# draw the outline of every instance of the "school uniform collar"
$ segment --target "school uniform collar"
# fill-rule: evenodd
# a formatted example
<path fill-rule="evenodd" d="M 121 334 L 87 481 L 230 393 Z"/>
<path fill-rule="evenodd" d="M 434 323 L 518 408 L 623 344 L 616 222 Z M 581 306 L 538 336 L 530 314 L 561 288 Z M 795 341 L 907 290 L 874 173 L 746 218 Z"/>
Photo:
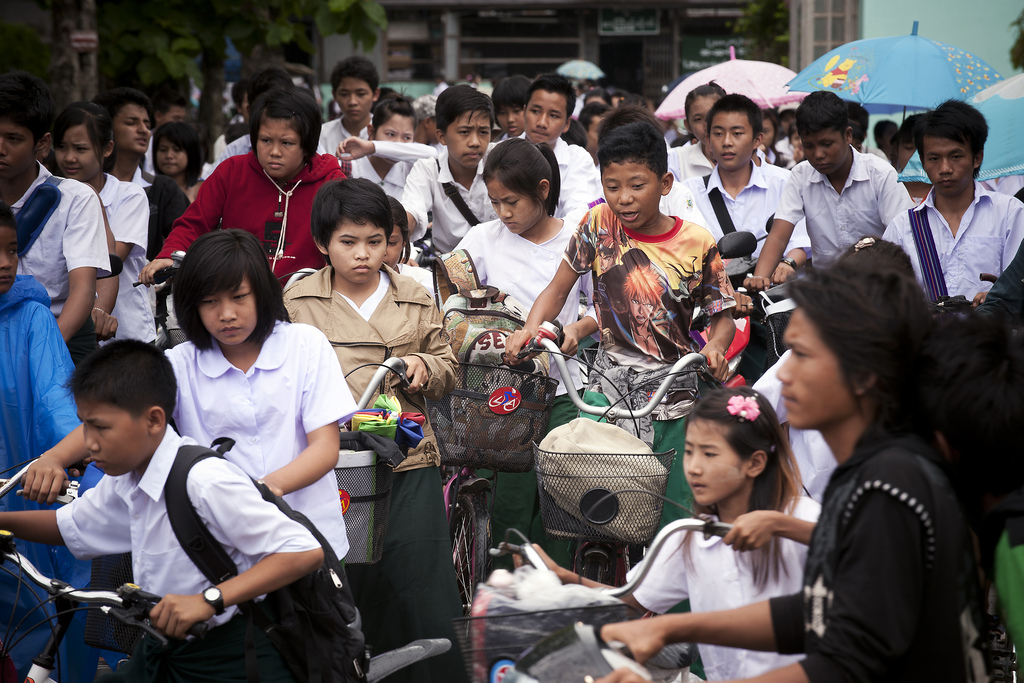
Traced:
<path fill-rule="evenodd" d="M 764 173 L 761 167 L 755 164 L 751 159 L 750 163 L 752 167 L 751 175 L 747 183 L 740 194 L 749 187 L 757 187 L 763 189 L 768 189 L 767 181 Z M 721 192 L 723 196 L 728 196 L 721 181 L 719 168 L 717 164 L 711 174 L 706 191 L 707 194 L 713 189 L 717 189 Z"/>
<path fill-rule="evenodd" d="M 264 370 L 273 370 L 281 367 L 286 360 L 287 346 L 283 336 L 277 334 L 280 326 L 290 324 L 278 320 L 270 335 L 263 343 L 256 360 L 250 371 L 257 369 Z M 213 347 L 199 352 L 197 356 L 197 365 L 202 373 L 212 380 L 220 377 L 229 371 L 238 369 L 227 360 L 220 348 L 216 340 L 211 338 Z"/>
<path fill-rule="evenodd" d="M 46 179 L 52 175 L 47 168 L 37 161 L 37 169 L 38 173 L 36 179 L 31 183 L 29 187 L 19 200 L 14 203 L 10 208 L 15 212 L 19 211 L 24 205 L 27 199 L 38 186 L 43 183 Z"/>
<path fill-rule="evenodd" d="M 146 470 L 140 479 L 134 471 L 112 478 L 115 492 L 124 500 L 130 499 L 134 494 L 136 490 L 140 490 L 152 500 L 157 501 L 161 500 L 166 482 L 180 445 L 195 445 L 194 441 L 178 435 L 174 428 L 168 425 L 163 438 L 151 458 Z"/>
<path fill-rule="evenodd" d="M 569 144 L 559 137 L 552 149 L 559 167 L 564 167 L 569 165 L 571 161 L 571 154 L 569 148 Z M 529 140 L 525 131 L 517 137 L 519 138 Z"/>
<path fill-rule="evenodd" d="M 871 180 L 870 171 L 867 164 L 860 159 L 864 156 L 850 145 L 849 148 L 853 157 L 851 168 L 843 189 L 851 186 L 853 182 L 866 181 Z M 827 176 L 816 171 L 811 175 L 810 182 L 824 183 L 828 181 Z"/>
<path fill-rule="evenodd" d="M 449 154 L 446 145 L 438 156 L 439 171 L 438 182 L 443 183 L 457 183 L 452 175 L 449 164 Z M 482 177 L 484 165 L 487 155 L 493 145 L 493 142 L 485 151 L 478 165 L 473 183 L 475 183 L 477 179 Z"/>
<path fill-rule="evenodd" d="M 983 201 L 990 203 L 993 201 L 993 192 L 989 190 L 975 179 L 974 184 L 974 198 L 970 206 L 976 210 L 978 205 Z M 919 211 L 927 207 L 937 211 L 934 201 L 935 189 L 933 187 L 922 202 L 912 210 Z"/>
<path fill-rule="evenodd" d="M 116 198 L 119 190 L 119 179 L 108 173 L 104 173 L 105 181 L 104 185 L 99 194 L 101 204 L 105 207 L 110 206 Z"/>

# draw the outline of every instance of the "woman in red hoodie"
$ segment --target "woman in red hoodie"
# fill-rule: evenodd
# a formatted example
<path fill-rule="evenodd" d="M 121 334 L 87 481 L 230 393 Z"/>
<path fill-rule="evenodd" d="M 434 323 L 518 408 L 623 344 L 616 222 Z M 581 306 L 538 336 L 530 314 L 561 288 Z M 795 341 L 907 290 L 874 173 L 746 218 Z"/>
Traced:
<path fill-rule="evenodd" d="M 186 251 L 197 237 L 217 228 L 238 228 L 254 234 L 263 244 L 275 274 L 280 277 L 306 267 L 320 269 L 325 263 L 313 240 L 310 227 L 310 214 L 315 194 L 324 182 L 345 177 L 335 156 L 316 154 L 321 125 L 320 110 L 311 93 L 298 87 L 274 89 L 259 97 L 254 104 L 250 118 L 251 152 L 226 159 L 202 185 L 196 199 L 175 223 L 158 256 L 140 272 L 140 281 L 149 285 L 157 271 L 172 264 L 170 256 L 175 251 Z"/>

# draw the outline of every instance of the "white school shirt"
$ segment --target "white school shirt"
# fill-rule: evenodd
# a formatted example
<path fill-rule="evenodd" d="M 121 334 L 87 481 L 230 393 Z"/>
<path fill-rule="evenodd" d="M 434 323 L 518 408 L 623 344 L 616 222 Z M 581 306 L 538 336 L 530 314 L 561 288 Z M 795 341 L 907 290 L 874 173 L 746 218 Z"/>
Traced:
<path fill-rule="evenodd" d="M 833 453 L 818 430 L 802 430 L 789 426 L 789 439 L 794 456 L 799 468 L 803 487 L 811 498 L 820 503 L 823 501 L 824 493 L 832 473 L 837 466 Z M 775 411 L 780 424 L 787 422 L 788 413 L 781 395 L 782 383 L 778 378 L 778 371 L 791 355 L 791 351 L 786 350 L 776 363 L 767 369 L 759 380 L 753 385 L 753 389 L 759 393 L 771 404 Z"/>
<path fill-rule="evenodd" d="M 211 585 L 179 544 L 170 523 L 163 491 L 179 446 L 196 444 L 193 440 L 179 437 L 169 425 L 141 478 L 133 471 L 123 475 L 102 477 L 97 485 L 72 503 L 56 509 L 56 521 L 63 540 L 71 552 L 79 559 L 132 552 L 134 581 L 144 590 L 162 596 L 167 594 L 196 595 Z M 306 528 L 285 516 L 276 506 L 265 501 L 248 476 L 228 461 L 218 458 L 207 458 L 195 464 L 189 473 L 186 488 L 194 507 L 216 540 L 221 543 L 242 574 L 270 554 L 303 552 L 321 547 Z M 238 607 L 231 606 L 207 622 L 212 626 L 224 624 L 236 614 Z"/>
<path fill-rule="evenodd" d="M 962 218 L 955 238 L 948 224 L 934 204 L 935 189 L 931 190 L 924 200 L 914 211 L 925 211 L 949 296 L 964 295 L 969 301 L 979 292 L 991 290 L 992 283 L 979 281 L 979 274 L 983 272 L 999 276 L 1014 258 L 1024 237 L 1024 204 L 1011 196 L 987 190 L 982 184 L 974 182 L 975 197 Z M 916 247 L 908 213 L 904 212 L 895 217 L 884 232 L 883 239 L 896 243 L 908 254 L 919 282 L 924 283 L 921 257 Z"/>
<path fill-rule="evenodd" d="M 1011 196 L 1015 196 L 1021 189 L 1024 189 L 1024 175 L 1013 175 L 1009 176 L 1004 176 L 981 182 L 989 190 Z"/>
<path fill-rule="evenodd" d="M 560 136 L 552 148 L 559 168 L 560 176 L 559 198 L 554 217 L 563 218 L 574 212 L 587 209 L 591 203 L 603 197 L 603 188 L 598 169 L 586 148 L 566 143 Z M 518 138 L 529 139 L 524 131 Z"/>
<path fill-rule="evenodd" d="M 714 170 L 714 164 L 705 157 L 700 143 L 691 142 L 674 149 L 677 172 L 673 170 L 679 180 L 684 181 L 692 177 L 702 177 Z"/>
<path fill-rule="evenodd" d="M 788 539 L 779 539 L 780 565 L 779 575 L 768 579 L 761 590 L 756 586 L 750 552 L 736 552 L 716 535 L 707 540 L 701 533 L 690 533 L 690 565 L 684 558 L 682 543 L 687 536 L 680 532 L 655 559 L 650 571 L 633 595 L 643 607 L 660 614 L 689 597 L 692 613 L 709 612 L 736 608 L 801 591 L 803 587 L 803 570 L 807 554 L 807 546 Z M 701 644 L 699 650 L 708 681 L 718 681 L 750 678 L 802 660 L 805 655 L 788 655 Z M 817 523 L 821 505 L 809 498 L 800 497 L 791 514 L 798 519 Z M 630 579 L 639 569 L 639 564 L 626 575 Z"/>
<path fill-rule="evenodd" d="M 84 267 L 96 268 L 99 277 L 110 273 L 110 263 L 100 199 L 90 186 L 71 179 L 63 179 L 58 187 L 62 198 L 30 249 L 19 260 L 17 273 L 31 275 L 46 289 L 51 300 L 50 309 L 55 316 L 59 316 L 69 293 L 69 271 Z M 38 175 L 21 198 L 10 207 L 16 217 L 34 190 L 53 174 L 37 162 Z"/>
<path fill-rule="evenodd" d="M 661 197 L 659 204 L 659 210 L 665 215 L 677 217 L 704 227 L 707 225 L 707 221 L 699 207 L 693 194 L 684 183 L 674 182 L 668 194 Z"/>
<path fill-rule="evenodd" d="M 428 268 L 419 267 L 399 262 L 397 270 L 400 274 L 413 280 L 422 286 L 429 292 L 432 297 L 434 296 L 434 286 L 432 270 Z"/>
<path fill-rule="evenodd" d="M 764 243 L 762 238 L 767 235 L 767 221 L 775 212 L 790 172 L 775 166 L 763 163 L 759 166 L 751 162 L 751 177 L 746 185 L 734 199 L 723 187 L 718 166 L 711 173 L 706 188 L 703 177 L 692 177 L 682 184 L 693 193 L 700 211 L 707 218 L 704 226 L 714 237 L 717 242 L 724 234 L 709 197 L 710 190 L 719 189 L 725 204 L 736 230 L 751 232 L 759 240 L 753 256 L 758 256 Z M 810 255 L 810 241 L 806 233 L 805 220 L 796 224 L 785 253 L 797 248 L 802 248 Z"/>
<path fill-rule="evenodd" d="M 368 321 L 387 294 L 390 283 L 390 278 L 384 270 L 379 270 L 379 282 L 377 287 L 373 294 L 365 300 L 362 306 L 357 305 L 352 299 L 336 290 L 334 292 L 348 303 L 350 307 L 360 315 L 364 320 Z"/>
<path fill-rule="evenodd" d="M 427 213 L 432 210 L 433 218 L 432 234 L 434 247 L 440 253 L 451 252 L 471 227 L 455 205 L 445 194 L 442 183 L 452 183 L 462 197 L 469 209 L 481 223 L 497 219 L 487 195 L 487 189 L 482 177 L 486 155 L 481 159 L 469 190 L 454 180 L 451 173 L 447 147 L 435 159 L 422 159 L 416 162 L 406 181 L 406 188 L 402 195 L 401 202 L 416 221 L 416 226 L 411 232 L 410 241 L 414 242 L 424 236 L 428 226 Z"/>
<path fill-rule="evenodd" d="M 135 339 L 149 343 L 156 338 L 154 315 L 149 302 L 148 288 L 132 286 L 138 281 L 141 269 L 147 264 L 146 253 L 148 244 L 150 209 L 148 197 L 142 188 L 130 182 L 124 182 L 109 174 L 105 174 L 105 183 L 99 195 L 106 212 L 109 225 L 115 240 L 133 245 L 118 277 L 118 294 L 112 314 L 118 321 L 116 339 Z"/>
<path fill-rule="evenodd" d="M 477 276 L 482 284 L 495 287 L 511 296 L 529 309 L 554 277 L 562 261 L 566 246 L 574 234 L 578 223 L 565 220 L 558 234 L 543 244 L 536 244 L 508 230 L 499 219 L 475 226 L 455 248 L 465 250 L 472 256 Z M 579 309 L 581 287 L 590 302 L 594 301 L 592 278 L 586 273 L 572 287 L 557 318 L 563 327 L 580 320 Z M 577 361 L 567 359 L 573 385 L 578 389 L 582 386 Z M 548 376 L 559 381 L 556 396 L 567 392 L 558 369 L 552 360 Z"/>
<path fill-rule="evenodd" d="M 352 177 L 368 179 L 381 186 L 387 195 L 401 201 L 407 178 L 415 162 L 421 159 L 432 159 L 437 157 L 437 151 L 431 146 L 413 142 L 399 143 L 388 141 L 374 141 L 375 151 L 373 155 L 396 162 L 382 179 L 370 162 L 370 157 L 363 157 L 352 161 Z"/>
<path fill-rule="evenodd" d="M 227 361 L 214 339 L 212 349 L 201 351 L 188 341 L 165 352 L 174 368 L 178 386 L 178 396 L 173 418 L 182 433 L 205 445 L 220 437 L 232 438 L 236 443 L 225 456 L 253 478 L 260 478 L 290 463 L 307 447 L 306 434 L 326 425 L 345 421 L 357 410 L 336 355 L 324 334 L 312 325 L 278 322 L 262 347 L 255 364 L 245 373 Z M 287 494 L 284 498 L 294 509 L 306 515 L 329 541 L 339 558 L 344 558 L 349 548 L 334 472 L 329 472 L 309 487 Z"/>
<path fill-rule="evenodd" d="M 336 155 L 338 145 L 344 140 L 350 137 L 358 137 L 364 139 L 369 139 L 368 131 L 368 127 L 362 128 L 357 135 L 346 130 L 342 123 L 342 117 L 341 117 L 322 124 L 317 151 L 320 154 L 327 154 Z"/>
<path fill-rule="evenodd" d="M 805 160 L 794 167 L 785 187 L 776 210 L 776 218 L 795 224 L 806 218 L 806 230 L 811 241 L 812 257 L 815 266 L 821 268 L 833 265 L 845 250 L 864 237 L 880 237 L 889 223 L 899 214 L 915 206 L 905 187 L 897 182 L 897 173 L 891 165 L 872 155 L 859 153 L 850 146 L 853 162 L 842 193 L 837 193 L 828 178 L 817 171 Z"/>
<path fill-rule="evenodd" d="M 252 149 L 251 139 L 249 135 L 245 134 L 228 143 L 213 165 L 207 177 L 226 159 L 235 156 L 248 154 Z"/>

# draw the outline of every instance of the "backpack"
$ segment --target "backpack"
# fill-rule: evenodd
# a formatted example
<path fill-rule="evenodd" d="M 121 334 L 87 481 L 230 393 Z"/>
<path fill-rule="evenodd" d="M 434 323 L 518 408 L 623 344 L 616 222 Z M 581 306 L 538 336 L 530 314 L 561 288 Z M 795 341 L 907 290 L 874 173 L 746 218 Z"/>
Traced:
<path fill-rule="evenodd" d="M 266 633 L 297 681 L 329 683 L 352 683 L 364 680 L 368 665 L 368 656 L 363 635 L 356 626 L 358 616 L 343 567 L 327 540 L 305 516 L 295 511 L 261 482 L 254 482 L 265 500 L 275 504 L 286 516 L 304 525 L 323 547 L 324 563 L 317 571 L 271 593 L 265 599 L 277 607 L 277 621 L 269 619 L 261 603 L 249 602 L 238 604 L 239 609 L 248 620 L 245 660 L 247 681 L 259 681 L 253 632 L 253 623 Z M 186 484 L 189 471 L 196 462 L 211 457 L 219 457 L 234 444 L 229 439 L 217 439 L 218 450 L 188 445 L 180 447 L 166 482 L 164 492 L 169 518 L 176 537 L 190 558 L 212 584 L 216 585 L 238 573 L 236 565 L 209 531 L 188 498 Z"/>
<path fill-rule="evenodd" d="M 437 302 L 442 312 L 442 337 L 451 347 L 459 363 L 466 363 L 497 366 L 502 364 L 507 337 L 524 326 L 529 310 L 512 297 L 492 286 L 484 287 L 480 284 L 471 256 L 464 250 L 457 250 L 438 257 L 434 273 Z M 548 371 L 547 355 L 540 355 L 534 362 L 533 371 L 546 375 Z M 515 366 L 517 370 L 531 370 L 528 366 Z"/>
<path fill-rule="evenodd" d="M 16 219 L 18 247 L 18 256 L 22 257 L 31 247 L 58 206 L 62 196 L 58 186 L 64 179 L 53 176 L 49 176 L 39 185 L 26 200 Z"/>

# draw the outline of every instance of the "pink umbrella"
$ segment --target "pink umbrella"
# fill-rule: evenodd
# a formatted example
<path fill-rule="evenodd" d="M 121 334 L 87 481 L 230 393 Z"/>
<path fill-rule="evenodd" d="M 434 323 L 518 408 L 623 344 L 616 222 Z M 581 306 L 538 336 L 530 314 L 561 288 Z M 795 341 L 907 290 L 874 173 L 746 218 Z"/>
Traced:
<path fill-rule="evenodd" d="M 802 101 L 808 93 L 789 91 L 788 83 L 797 75 L 792 70 L 777 64 L 759 61 L 736 59 L 734 47 L 730 46 L 730 60 L 712 66 L 695 73 L 685 79 L 670 92 L 655 113 L 658 118 L 667 120 L 685 117 L 684 103 L 687 94 L 696 87 L 714 81 L 728 93 L 744 94 L 763 108 L 773 108 L 785 104 Z"/>

